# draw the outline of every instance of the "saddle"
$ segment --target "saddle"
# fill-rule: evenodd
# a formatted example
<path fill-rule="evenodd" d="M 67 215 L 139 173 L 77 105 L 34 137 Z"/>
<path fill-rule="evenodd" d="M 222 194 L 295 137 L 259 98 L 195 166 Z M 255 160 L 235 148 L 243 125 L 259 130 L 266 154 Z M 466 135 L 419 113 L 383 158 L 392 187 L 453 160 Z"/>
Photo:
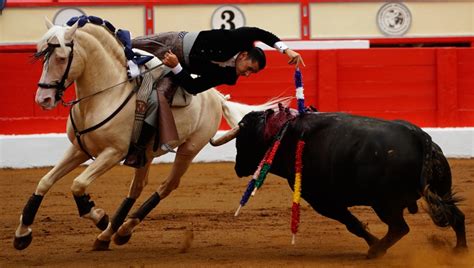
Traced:
<path fill-rule="evenodd" d="M 160 144 L 166 144 L 179 139 L 173 117 L 170 107 L 183 107 L 187 106 L 191 103 L 193 96 L 185 90 L 178 86 L 167 86 L 172 80 L 166 76 L 172 70 L 168 67 L 164 66 L 158 58 L 154 58 L 143 65 L 145 66 L 140 66 L 140 72 L 145 73 L 143 77 L 142 82 L 137 94 L 134 128 L 133 129 L 131 143 L 136 143 L 140 134 L 147 109 L 150 95 L 154 89 L 157 94 L 158 104 L 157 122 L 155 126 L 159 130 L 156 136 L 153 148 L 155 152 Z M 153 55 L 145 51 L 137 49 L 133 49 L 134 52 L 144 55 Z M 158 88 L 166 88 L 168 92 L 163 92 Z"/>
<path fill-rule="evenodd" d="M 163 65 L 161 68 L 158 68 L 159 65 L 162 65 L 162 63 L 157 57 L 150 53 L 133 47 L 133 51 L 142 55 L 153 56 L 151 60 L 144 64 L 141 71 L 143 72 L 147 70 L 153 70 L 149 73 L 151 73 L 154 83 L 156 83 L 162 78 L 168 74 L 172 70 L 168 67 Z M 171 107 L 183 107 L 188 106 L 191 102 L 194 95 L 189 93 L 181 87 L 178 86 L 175 92 L 166 94 L 167 99 L 170 103 Z M 152 93 L 150 91 L 148 94 Z M 147 94 L 147 99 L 149 96 Z"/>

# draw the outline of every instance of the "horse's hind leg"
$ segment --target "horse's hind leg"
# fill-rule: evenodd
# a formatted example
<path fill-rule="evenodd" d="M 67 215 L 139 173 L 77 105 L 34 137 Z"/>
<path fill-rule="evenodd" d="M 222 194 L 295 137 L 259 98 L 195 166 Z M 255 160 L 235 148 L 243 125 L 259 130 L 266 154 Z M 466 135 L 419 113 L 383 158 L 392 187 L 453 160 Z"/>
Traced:
<path fill-rule="evenodd" d="M 31 243 L 32 237 L 32 231 L 30 227 L 32 224 L 44 196 L 56 182 L 82 163 L 86 161 L 88 158 L 81 150 L 77 150 L 72 144 L 66 151 L 63 157 L 58 164 L 40 179 L 35 192 L 29 199 L 23 210 L 23 212 L 20 218 L 20 223 L 15 233 L 14 247 L 19 250 L 25 249 Z"/>
<path fill-rule="evenodd" d="M 180 180 L 190 165 L 193 159 L 197 153 L 188 150 L 187 151 L 183 145 L 178 149 L 172 169 L 166 180 L 159 186 L 157 192 L 153 193 L 140 207 L 131 214 L 127 220 L 118 230 L 114 237 L 114 241 L 117 245 L 121 245 L 127 243 L 131 237 L 134 228 L 157 206 L 160 201 L 166 197 L 179 186 Z"/>
<path fill-rule="evenodd" d="M 113 217 L 111 222 L 103 232 L 99 234 L 95 241 L 93 246 L 93 250 L 107 250 L 109 246 L 112 235 L 117 232 L 118 228 L 121 226 L 129 212 L 136 200 L 140 195 L 143 189 L 146 185 L 148 181 L 148 176 L 149 168 L 151 164 L 153 157 L 147 156 L 149 160 L 145 166 L 139 169 L 135 169 L 135 175 L 130 188 L 128 196 L 124 199 L 122 203 L 116 211 Z"/>
<path fill-rule="evenodd" d="M 376 243 L 371 246 L 368 252 L 367 258 L 374 258 L 382 256 L 386 253 L 387 249 L 394 245 L 398 241 L 409 232 L 409 228 L 405 221 L 403 217 L 403 206 L 391 205 L 393 206 L 375 206 L 373 207 L 376 213 L 382 221 L 388 225 L 388 232 L 380 241 Z"/>

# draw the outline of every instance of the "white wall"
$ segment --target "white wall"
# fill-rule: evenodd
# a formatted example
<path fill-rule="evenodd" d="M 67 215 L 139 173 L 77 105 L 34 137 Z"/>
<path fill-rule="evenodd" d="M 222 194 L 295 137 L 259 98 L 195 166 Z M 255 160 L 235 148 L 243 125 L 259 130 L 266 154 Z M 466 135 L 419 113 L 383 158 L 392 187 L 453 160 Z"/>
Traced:
<path fill-rule="evenodd" d="M 44 134 L 40 135 L 0 135 L 0 168 L 26 168 L 47 166 L 51 166 L 58 162 L 66 148 L 70 144 L 65 134 Z M 474 156 L 474 128 L 426 128 L 425 130 L 431 135 L 434 141 L 440 145 L 447 157 L 454 158 L 470 158 Z M 219 147 L 213 147 L 208 144 L 198 155 L 193 162 L 207 162 L 234 161 L 235 157 L 235 144 L 233 141 Z M 154 163 L 166 162 L 172 162 L 174 158 L 174 154 L 168 154 L 154 160 Z M 220 131 L 217 135 L 223 134 Z"/>

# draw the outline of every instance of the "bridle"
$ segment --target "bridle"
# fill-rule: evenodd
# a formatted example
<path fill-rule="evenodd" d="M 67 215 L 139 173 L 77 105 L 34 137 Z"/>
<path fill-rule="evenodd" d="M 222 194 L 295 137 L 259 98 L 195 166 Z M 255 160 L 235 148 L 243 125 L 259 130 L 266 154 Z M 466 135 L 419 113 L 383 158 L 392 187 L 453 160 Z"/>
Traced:
<path fill-rule="evenodd" d="M 163 65 L 163 63 L 148 69 L 140 74 L 140 76 L 136 77 L 128 76 L 127 79 L 114 85 L 98 91 L 92 94 L 67 102 L 65 102 L 62 98 L 66 89 L 74 83 L 72 82 L 66 86 L 66 81 L 69 75 L 70 69 L 72 64 L 74 51 L 74 43 L 72 41 L 64 45 L 71 48 L 66 68 L 60 81 L 54 84 L 46 83 L 38 83 L 39 88 L 52 88 L 56 89 L 55 99 L 61 101 L 64 106 L 70 106 L 70 112 L 69 114 L 71 123 L 74 130 L 74 134 L 81 149 L 89 158 L 94 160 L 94 158 L 86 149 L 81 139 L 81 135 L 82 135 L 95 130 L 101 127 L 117 115 L 127 104 L 134 94 L 136 94 L 141 83 L 141 77 L 146 74 Z M 115 111 L 102 121 L 94 125 L 83 130 L 78 130 L 73 117 L 73 111 L 74 105 L 87 98 L 89 98 L 128 82 L 136 79 L 136 86 L 130 92 L 126 98 Z M 99 18 L 90 16 L 89 17 L 84 16 L 72 18 L 68 24 L 70 26 L 78 21 L 80 27 L 82 27 L 85 23 L 90 22 L 96 25 L 101 25 L 118 37 L 124 48 L 127 59 L 132 60 L 127 56 L 135 57 L 135 55 L 131 49 L 130 43 L 123 40 L 118 36 L 118 32 L 125 33 L 129 31 L 119 30 L 116 32 L 114 27 L 108 22 Z M 61 46 L 60 44 L 54 44 L 48 43 L 46 49 L 36 55 L 38 57 L 42 55 L 51 55 L 55 49 Z M 44 64 L 50 61 L 47 57 Z"/>
<path fill-rule="evenodd" d="M 73 51 L 74 44 L 72 40 L 70 43 L 66 43 L 65 45 L 71 48 L 66 68 L 60 81 L 54 84 L 48 83 L 38 83 L 39 88 L 55 88 L 56 92 L 55 96 L 56 100 L 60 100 L 64 106 L 70 106 L 70 111 L 69 115 L 76 139 L 80 148 L 90 159 L 94 160 L 95 158 L 89 153 L 81 139 L 82 135 L 95 130 L 99 128 L 105 124 L 117 115 L 125 106 L 129 101 L 133 95 L 137 92 L 138 88 L 136 87 L 130 92 L 126 98 L 116 110 L 106 118 L 102 121 L 91 127 L 81 130 L 78 129 L 73 116 L 73 109 L 74 105 L 78 103 L 82 100 L 93 96 L 101 93 L 105 91 L 132 80 L 130 78 L 124 81 L 95 93 L 69 102 L 65 102 L 62 98 L 66 89 L 74 83 L 72 82 L 66 86 L 66 81 L 69 75 L 69 73 L 72 63 L 74 49 Z M 60 44 L 54 44 L 48 43 L 48 46 L 45 51 L 48 53 L 52 54 L 54 50 L 60 46 Z M 156 68 L 152 68 L 143 73 L 151 71 Z M 48 58 L 44 64 L 46 64 L 49 60 Z"/>
<path fill-rule="evenodd" d="M 74 51 L 74 44 L 72 40 L 70 43 L 66 43 L 65 46 L 72 48 L 71 49 L 70 53 L 69 53 L 67 65 L 63 75 L 60 81 L 58 82 L 53 84 L 49 83 L 38 83 L 39 88 L 55 88 L 56 92 L 55 96 L 56 100 L 62 100 L 62 98 L 66 89 L 74 83 L 72 82 L 66 86 L 65 84 L 67 79 L 69 75 L 69 73 L 72 63 Z M 61 46 L 60 44 L 54 44 L 48 43 L 48 46 L 46 50 L 48 50 L 50 54 L 51 53 L 57 48 Z M 46 60 L 44 64 L 48 63 L 47 62 Z"/>

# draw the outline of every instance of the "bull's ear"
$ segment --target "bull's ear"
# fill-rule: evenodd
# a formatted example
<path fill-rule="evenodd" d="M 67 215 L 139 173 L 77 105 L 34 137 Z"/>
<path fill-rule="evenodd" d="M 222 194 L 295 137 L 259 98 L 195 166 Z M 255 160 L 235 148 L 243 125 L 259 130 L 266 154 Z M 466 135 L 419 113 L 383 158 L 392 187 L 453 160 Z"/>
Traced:
<path fill-rule="evenodd" d="M 49 18 L 45 16 L 45 23 L 48 30 L 54 26 L 54 24 L 48 19 Z"/>
<path fill-rule="evenodd" d="M 266 115 L 270 115 L 275 113 L 276 112 L 272 109 L 267 109 L 265 112 Z"/>
<path fill-rule="evenodd" d="M 284 109 L 284 107 L 282 103 L 278 103 L 279 112 L 282 112 Z"/>

